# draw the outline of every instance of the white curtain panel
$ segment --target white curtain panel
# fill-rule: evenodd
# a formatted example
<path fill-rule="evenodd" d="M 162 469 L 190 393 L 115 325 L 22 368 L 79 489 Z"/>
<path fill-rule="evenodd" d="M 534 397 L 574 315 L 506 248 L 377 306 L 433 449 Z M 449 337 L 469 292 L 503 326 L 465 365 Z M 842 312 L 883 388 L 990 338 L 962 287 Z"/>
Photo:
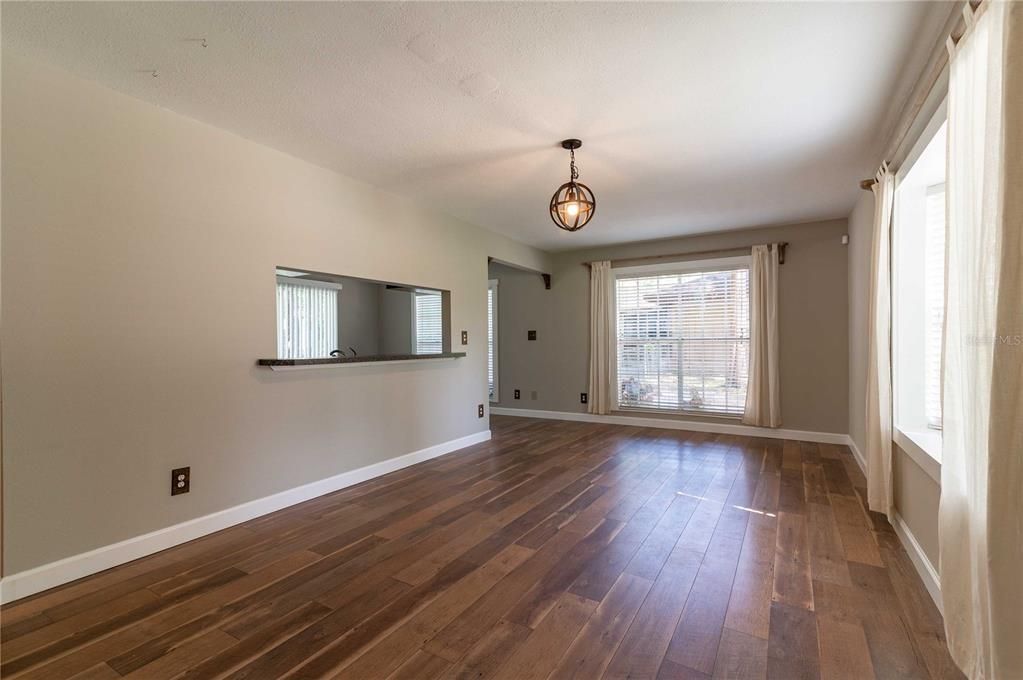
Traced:
<path fill-rule="evenodd" d="M 970 679 L 1023 679 L 1023 389 L 1023 21 L 1023 4 L 991 2 L 969 17 L 966 35 L 951 49 L 948 127 L 946 328 L 944 345 L 943 450 L 939 520 L 939 569 L 947 639 L 952 657 Z"/>
<path fill-rule="evenodd" d="M 779 249 L 776 244 L 772 246 L 760 245 L 752 246 L 750 276 L 750 342 L 749 375 L 744 414 L 742 420 L 744 424 L 779 428 L 781 421 L 779 374 L 778 291 Z"/>
<path fill-rule="evenodd" d="M 608 414 L 613 406 L 612 365 L 615 344 L 613 336 L 614 330 L 613 317 L 613 275 L 610 261 L 591 262 L 590 272 L 590 352 L 588 412 L 595 414 Z"/>
<path fill-rule="evenodd" d="M 894 520 L 892 453 L 892 418 L 891 325 L 890 257 L 890 241 L 894 194 L 894 177 L 885 162 L 878 171 L 873 188 L 875 199 L 868 322 L 868 352 L 866 406 L 866 453 L 868 488 L 868 505 L 871 510 L 885 514 L 890 520 Z"/>

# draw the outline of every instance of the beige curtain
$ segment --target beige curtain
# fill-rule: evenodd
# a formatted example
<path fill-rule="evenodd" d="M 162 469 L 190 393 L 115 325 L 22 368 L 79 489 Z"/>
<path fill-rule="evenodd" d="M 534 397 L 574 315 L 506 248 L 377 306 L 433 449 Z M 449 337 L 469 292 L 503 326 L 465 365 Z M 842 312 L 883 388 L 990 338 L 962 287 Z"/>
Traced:
<path fill-rule="evenodd" d="M 743 423 L 756 426 L 779 427 L 781 423 L 780 392 L 779 388 L 778 295 L 779 250 L 777 245 L 757 245 L 752 248 L 750 275 L 750 342 L 749 375 Z"/>
<path fill-rule="evenodd" d="M 943 448 L 939 518 L 939 568 L 947 640 L 952 657 L 970 679 L 1023 679 L 1023 386 L 1023 3 L 989 3 L 975 16 L 968 11 L 967 32 L 951 52 L 948 126 L 947 225 L 947 282 L 943 416 Z"/>
<path fill-rule="evenodd" d="M 588 412 L 595 414 L 608 414 L 613 406 L 613 390 L 612 381 L 614 354 L 613 293 L 613 277 L 610 261 L 591 262 L 590 273 L 590 351 Z"/>
<path fill-rule="evenodd" d="M 878 171 L 873 188 L 875 200 L 868 321 L 868 347 L 866 413 L 866 452 L 868 487 L 868 505 L 871 510 L 885 514 L 894 522 L 892 454 L 892 416 L 890 257 L 890 235 L 894 195 L 894 177 L 885 162 Z"/>

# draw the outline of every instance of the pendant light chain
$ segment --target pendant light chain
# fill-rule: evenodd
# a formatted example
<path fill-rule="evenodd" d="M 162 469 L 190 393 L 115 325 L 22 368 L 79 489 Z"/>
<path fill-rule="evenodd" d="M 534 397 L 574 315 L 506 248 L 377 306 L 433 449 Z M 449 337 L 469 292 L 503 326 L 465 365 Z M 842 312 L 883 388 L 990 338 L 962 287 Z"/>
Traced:
<path fill-rule="evenodd" d="M 570 164 L 570 170 L 571 180 L 574 181 L 578 179 L 578 173 L 575 162 L 575 158 L 574 149 L 571 149 L 570 152 L 571 157 Z"/>

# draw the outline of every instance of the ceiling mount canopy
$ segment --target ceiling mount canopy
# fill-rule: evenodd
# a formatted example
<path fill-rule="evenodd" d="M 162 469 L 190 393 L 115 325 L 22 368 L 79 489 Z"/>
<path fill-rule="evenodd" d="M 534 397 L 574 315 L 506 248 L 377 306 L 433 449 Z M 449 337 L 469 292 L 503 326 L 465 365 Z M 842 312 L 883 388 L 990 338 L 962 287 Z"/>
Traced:
<path fill-rule="evenodd" d="M 559 187 L 552 197 L 550 204 L 550 214 L 552 219 L 559 228 L 572 232 L 579 230 L 589 222 L 595 211 L 596 202 L 592 191 L 586 185 L 576 181 L 579 177 L 575 162 L 575 150 L 582 146 L 581 140 L 575 139 L 566 139 L 561 142 L 562 147 L 570 151 L 570 180 Z"/>

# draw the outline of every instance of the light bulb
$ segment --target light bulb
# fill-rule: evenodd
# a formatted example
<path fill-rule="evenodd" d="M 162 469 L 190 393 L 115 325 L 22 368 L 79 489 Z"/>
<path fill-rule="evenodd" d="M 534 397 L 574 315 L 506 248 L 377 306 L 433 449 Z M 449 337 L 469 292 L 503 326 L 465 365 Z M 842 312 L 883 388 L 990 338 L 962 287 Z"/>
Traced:
<path fill-rule="evenodd" d="M 571 202 L 566 204 L 566 213 L 571 217 L 575 217 L 579 212 L 579 204 L 576 202 Z"/>

